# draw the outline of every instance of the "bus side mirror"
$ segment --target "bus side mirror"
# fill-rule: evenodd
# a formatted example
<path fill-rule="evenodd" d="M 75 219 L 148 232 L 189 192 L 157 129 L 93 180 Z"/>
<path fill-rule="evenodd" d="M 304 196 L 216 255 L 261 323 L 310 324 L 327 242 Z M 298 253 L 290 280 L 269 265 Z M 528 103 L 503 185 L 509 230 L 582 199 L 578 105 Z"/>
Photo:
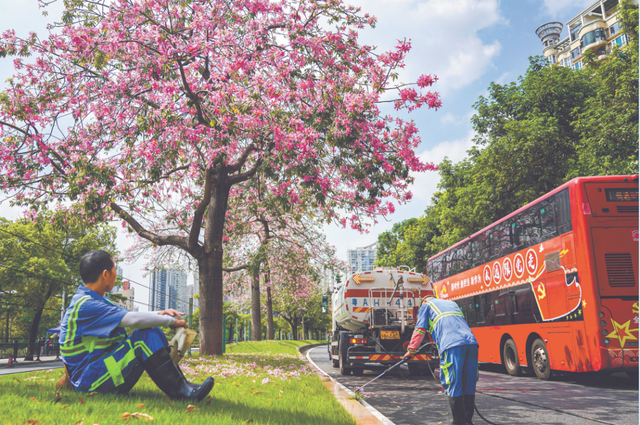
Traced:
<path fill-rule="evenodd" d="M 328 309 L 328 297 L 327 295 L 323 295 L 322 297 L 322 301 L 321 308 L 322 313 L 327 313 Z"/>

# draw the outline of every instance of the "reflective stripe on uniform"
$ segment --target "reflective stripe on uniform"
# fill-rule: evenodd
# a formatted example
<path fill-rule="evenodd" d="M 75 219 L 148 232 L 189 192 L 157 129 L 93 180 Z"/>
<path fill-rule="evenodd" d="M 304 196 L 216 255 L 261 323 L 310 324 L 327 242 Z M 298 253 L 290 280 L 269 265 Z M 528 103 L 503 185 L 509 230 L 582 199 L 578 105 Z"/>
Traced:
<path fill-rule="evenodd" d="M 91 297 L 87 295 L 80 298 L 76 303 L 69 317 L 67 324 L 68 331 L 63 346 L 67 346 L 67 343 L 72 345 L 76 336 L 78 314 L 81 306 L 84 302 L 91 298 Z"/>
<path fill-rule="evenodd" d="M 450 385 L 452 381 L 452 379 L 450 379 L 455 377 L 455 371 L 449 367 L 452 366 L 452 362 L 447 361 L 448 359 L 448 355 L 446 351 L 445 350 L 444 357 L 444 361 L 441 366 L 442 371 L 444 374 L 446 385 Z"/>
<path fill-rule="evenodd" d="M 86 352 L 92 353 L 96 349 L 106 349 L 121 342 L 127 337 L 124 333 L 113 337 L 103 338 L 92 336 L 83 336 L 80 343 L 69 346 L 65 344 L 66 345 L 60 347 L 61 354 L 68 358 Z"/>
<path fill-rule="evenodd" d="M 436 312 L 436 316 L 433 320 L 429 318 L 429 333 L 433 333 L 434 328 L 440 319 L 447 316 L 459 316 L 464 318 L 463 312 L 458 311 L 448 312 L 442 313 L 434 304 L 427 300 L 427 304 Z"/>
<path fill-rule="evenodd" d="M 153 353 L 143 341 L 138 341 L 131 345 L 131 341 L 127 340 L 126 345 L 122 345 L 115 350 L 110 356 L 104 359 L 104 364 L 107 372 L 95 381 L 90 387 L 89 392 L 95 391 L 99 387 L 110 378 L 112 379 L 116 387 L 124 383 L 124 377 L 122 376 L 122 372 L 131 362 L 135 360 L 135 349 L 139 348 L 145 353 L 147 357 L 151 356 Z M 119 361 L 115 360 L 114 355 L 121 350 L 127 348 L 129 349 Z"/>

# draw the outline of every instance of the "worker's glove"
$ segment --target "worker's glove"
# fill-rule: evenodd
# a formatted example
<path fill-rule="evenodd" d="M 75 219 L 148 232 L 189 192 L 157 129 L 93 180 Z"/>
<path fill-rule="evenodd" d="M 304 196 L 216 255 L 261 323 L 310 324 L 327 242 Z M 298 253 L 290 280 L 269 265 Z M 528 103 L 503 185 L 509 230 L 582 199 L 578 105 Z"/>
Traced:
<path fill-rule="evenodd" d="M 178 327 L 180 328 L 176 328 L 176 334 L 168 345 L 171 349 L 170 356 L 177 366 L 184 355 L 191 345 L 197 334 L 195 331 L 182 327 Z"/>

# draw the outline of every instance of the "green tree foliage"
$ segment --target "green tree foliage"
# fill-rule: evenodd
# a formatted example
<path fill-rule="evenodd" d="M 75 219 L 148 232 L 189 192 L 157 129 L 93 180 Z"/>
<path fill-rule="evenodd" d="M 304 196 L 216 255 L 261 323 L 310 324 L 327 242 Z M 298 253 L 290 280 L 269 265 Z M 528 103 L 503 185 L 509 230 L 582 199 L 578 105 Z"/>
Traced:
<path fill-rule="evenodd" d="M 405 220 L 379 236 L 378 266 L 394 266 L 405 264 L 422 270 L 428 258 L 467 237 L 574 177 L 589 175 L 635 174 L 638 169 L 638 6 L 621 4 L 620 14 L 624 31 L 630 38 L 629 46 L 623 49 L 614 48 L 611 54 L 600 60 L 585 51 L 586 68 L 581 70 L 549 65 L 544 57 L 530 58 L 530 65 L 526 73 L 515 82 L 503 85 L 492 82 L 486 96 L 481 96 L 474 106 L 477 111 L 471 121 L 477 135 L 466 159 L 455 164 L 446 159 L 439 165 L 441 180 L 432 201 L 422 217 Z"/>
<path fill-rule="evenodd" d="M 393 228 L 389 231 L 381 234 L 378 239 L 379 244 L 376 265 L 379 266 L 394 267 L 405 265 L 415 269 L 419 272 L 423 272 L 426 268 L 426 245 L 436 236 L 437 228 L 433 227 L 427 218 L 421 217 L 419 218 L 413 218 L 394 224 Z"/>
<path fill-rule="evenodd" d="M 91 225 L 75 217 L 66 217 L 44 212 L 34 220 L 25 218 L 12 221 L 0 219 L 0 292 L 2 296 L 0 311 L 13 314 L 14 330 L 24 331 L 32 342 L 49 327 L 56 326 L 60 319 L 61 295 L 64 289 L 67 295 L 73 294 L 76 288 L 81 282 L 79 274 L 79 261 L 86 252 L 96 249 L 105 249 L 116 256 L 115 240 L 116 234 L 115 229 L 107 225 Z"/>
<path fill-rule="evenodd" d="M 624 34 L 630 38 L 630 44 L 624 49 L 614 48 L 611 54 L 599 62 L 593 54 L 589 55 L 588 62 L 591 66 L 585 72 L 589 73 L 595 88 L 595 94 L 587 100 L 584 108 L 576 112 L 574 126 L 579 135 L 580 144 L 578 165 L 570 176 L 586 175 L 634 174 L 638 172 L 638 65 L 638 7 L 624 2 L 620 7 L 620 15 Z"/>

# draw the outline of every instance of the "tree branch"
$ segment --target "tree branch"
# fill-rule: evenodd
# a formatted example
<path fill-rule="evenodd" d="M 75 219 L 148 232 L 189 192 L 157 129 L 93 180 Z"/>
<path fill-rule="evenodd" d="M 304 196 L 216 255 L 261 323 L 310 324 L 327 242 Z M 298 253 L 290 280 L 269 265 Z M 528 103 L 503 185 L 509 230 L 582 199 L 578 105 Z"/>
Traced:
<path fill-rule="evenodd" d="M 195 253 L 189 250 L 188 241 L 186 237 L 174 236 L 161 236 L 147 230 L 129 214 L 114 202 L 110 202 L 110 207 L 117 213 L 119 217 L 127 222 L 134 230 L 138 235 L 159 246 L 164 246 L 169 245 L 178 247 L 194 255 Z"/>

